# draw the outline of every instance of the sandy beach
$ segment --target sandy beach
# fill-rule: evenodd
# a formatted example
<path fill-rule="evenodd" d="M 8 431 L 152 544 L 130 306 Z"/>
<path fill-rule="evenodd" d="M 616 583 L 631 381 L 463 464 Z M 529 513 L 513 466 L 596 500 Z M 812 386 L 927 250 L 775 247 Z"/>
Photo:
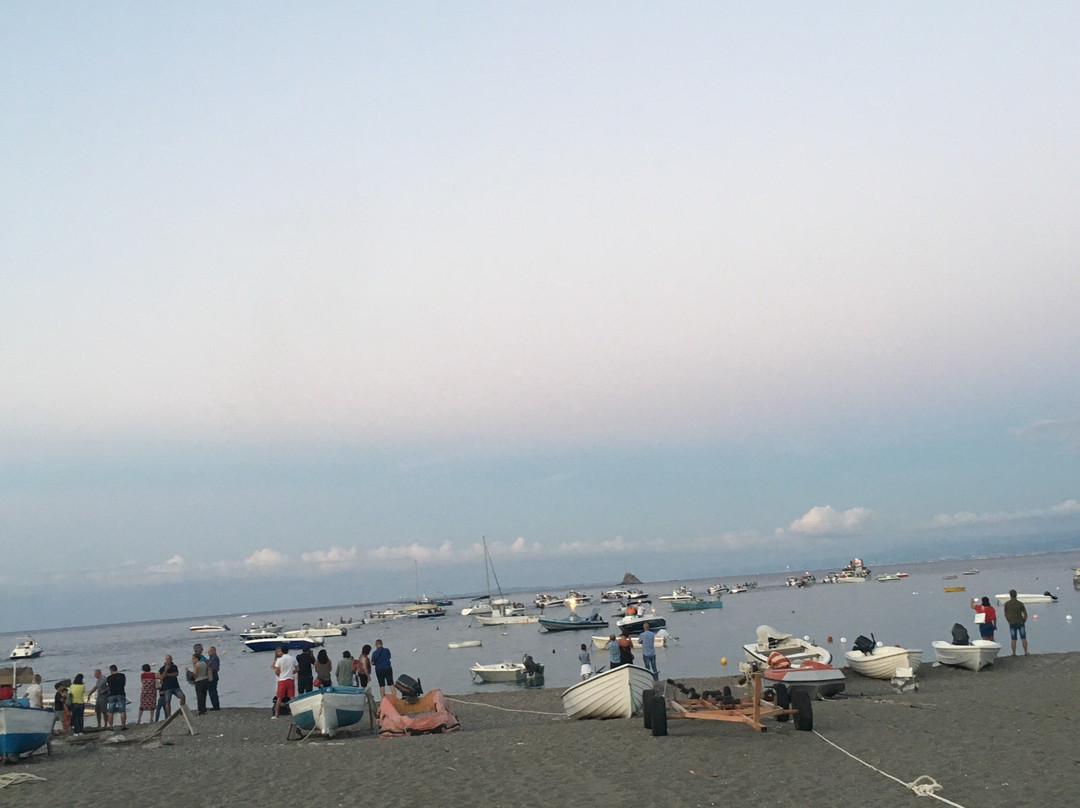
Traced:
<path fill-rule="evenodd" d="M 454 696 L 450 704 L 463 726 L 457 734 L 380 740 L 366 722 L 333 739 L 286 740 L 289 719 L 270 720 L 270 709 L 226 709 L 193 719 L 199 734 L 190 736 L 182 720 L 169 724 L 159 741 L 143 742 L 157 725 L 133 726 L 123 733 L 89 731 L 81 740 L 57 734 L 48 757 L 43 751 L 17 764 L 3 766 L 0 773 L 26 772 L 45 779 L 0 788 L 0 803 L 42 806 L 193 805 L 272 805 L 284 799 L 326 806 L 371 805 L 533 806 L 631 801 L 660 806 L 709 806 L 749 800 L 770 804 L 907 806 L 945 803 L 921 797 L 845 754 L 825 740 L 906 783 L 926 774 L 943 786 L 938 795 L 963 806 L 1071 805 L 1079 768 L 1070 694 L 1080 675 L 1080 653 L 1005 657 L 981 673 L 923 664 L 918 692 L 896 693 L 887 681 L 868 680 L 848 670 L 847 690 L 838 699 L 814 702 L 814 732 L 799 732 L 790 724 L 773 723 L 764 734 L 738 724 L 703 721 L 670 721 L 668 737 L 653 737 L 638 718 L 609 721 L 569 721 L 562 716 L 560 688 Z M 702 690 L 734 683 L 728 678 L 682 680 Z"/>

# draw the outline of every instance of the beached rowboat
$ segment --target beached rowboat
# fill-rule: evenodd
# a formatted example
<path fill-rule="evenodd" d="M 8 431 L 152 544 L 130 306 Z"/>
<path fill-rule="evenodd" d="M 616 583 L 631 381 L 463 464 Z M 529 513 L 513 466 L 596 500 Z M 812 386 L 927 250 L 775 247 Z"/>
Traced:
<path fill-rule="evenodd" d="M 53 711 L 29 706 L 25 699 L 11 699 L 0 703 L 0 759 L 13 760 L 22 754 L 33 752 L 48 742 L 51 735 L 56 716 Z"/>
<path fill-rule="evenodd" d="M 993 663 L 1001 649 L 1000 643 L 987 640 L 975 640 L 969 645 L 957 645 L 943 641 L 934 641 L 932 644 L 940 664 L 966 668 L 975 672 Z"/>
<path fill-rule="evenodd" d="M 330 687 L 320 688 L 295 697 L 289 702 L 293 723 L 302 730 L 309 733 L 316 731 L 326 737 L 334 737 L 338 729 L 356 724 L 362 719 L 368 698 L 364 688 L 334 685 Z"/>
<path fill-rule="evenodd" d="M 652 689 L 654 685 L 653 674 L 646 668 L 634 665 L 621 665 L 592 676 L 564 691 L 562 695 L 563 706 L 568 718 L 577 719 L 599 718 L 626 718 L 640 711 L 644 691 Z"/>
<path fill-rule="evenodd" d="M 894 676 L 897 668 L 911 668 L 913 673 L 920 667 L 922 659 L 922 650 L 882 645 L 878 644 L 869 654 L 856 650 L 845 652 L 845 658 L 849 666 L 856 672 L 869 678 L 890 679 Z"/>

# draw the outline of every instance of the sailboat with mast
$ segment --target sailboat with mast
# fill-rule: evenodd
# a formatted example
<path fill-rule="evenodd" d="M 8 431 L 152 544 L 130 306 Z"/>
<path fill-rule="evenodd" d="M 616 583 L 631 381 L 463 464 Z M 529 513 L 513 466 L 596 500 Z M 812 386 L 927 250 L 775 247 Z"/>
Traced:
<path fill-rule="evenodd" d="M 535 623 L 539 622 L 539 615 L 526 615 L 524 604 L 512 602 L 504 596 L 492 563 L 486 542 L 486 537 L 483 538 L 483 546 L 485 565 L 485 576 L 488 592 L 488 603 L 491 609 L 490 615 L 476 614 L 476 619 L 481 625 L 490 626 Z M 495 578 L 497 597 L 492 593 L 491 586 L 491 577 Z"/>

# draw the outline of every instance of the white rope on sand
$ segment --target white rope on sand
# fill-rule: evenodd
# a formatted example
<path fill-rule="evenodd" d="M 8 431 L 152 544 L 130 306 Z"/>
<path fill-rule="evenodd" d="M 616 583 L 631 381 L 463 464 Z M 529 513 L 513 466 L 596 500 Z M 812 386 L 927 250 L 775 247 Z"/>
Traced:
<path fill-rule="evenodd" d="M 816 730 L 812 730 L 814 734 L 833 747 L 856 761 L 913 791 L 917 796 L 929 796 L 956 808 L 965 808 L 959 804 L 951 801 L 935 793 L 943 787 L 928 775 L 922 775 L 909 783 L 886 772 L 859 758 L 823 736 Z"/>
<path fill-rule="evenodd" d="M 0 774 L 0 788 L 24 782 L 44 781 L 47 779 L 30 773 L 7 773 L 5 774 Z"/>
<path fill-rule="evenodd" d="M 480 702 L 468 701 L 456 698 L 446 697 L 447 701 L 476 706 L 482 706 L 502 711 L 524 713 L 546 716 L 552 716 L 565 718 L 565 713 L 556 713 L 506 708 Z"/>

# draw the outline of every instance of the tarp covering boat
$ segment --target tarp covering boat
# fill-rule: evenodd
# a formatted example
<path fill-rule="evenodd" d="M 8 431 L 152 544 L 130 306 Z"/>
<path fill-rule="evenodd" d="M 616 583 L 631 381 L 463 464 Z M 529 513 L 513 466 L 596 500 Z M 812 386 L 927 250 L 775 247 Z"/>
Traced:
<path fill-rule="evenodd" d="M 379 703 L 378 714 L 379 737 L 400 737 L 412 735 L 446 733 L 461 729 L 458 720 L 446 707 L 445 698 L 441 690 L 435 689 L 410 702 L 390 694 L 383 696 Z"/>

